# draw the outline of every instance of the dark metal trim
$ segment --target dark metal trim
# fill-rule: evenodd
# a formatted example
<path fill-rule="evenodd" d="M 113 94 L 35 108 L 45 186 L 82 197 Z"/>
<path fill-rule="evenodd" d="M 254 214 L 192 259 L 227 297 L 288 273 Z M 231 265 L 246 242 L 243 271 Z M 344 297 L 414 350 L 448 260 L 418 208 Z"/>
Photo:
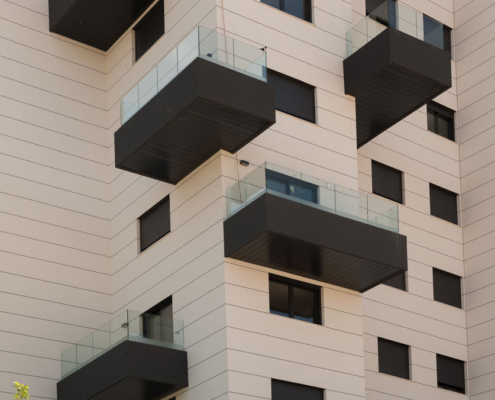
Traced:
<path fill-rule="evenodd" d="M 124 341 L 57 383 L 57 400 L 104 400 L 109 397 L 124 400 L 157 400 L 172 394 L 188 385 L 187 352 L 128 340 Z"/>
<path fill-rule="evenodd" d="M 225 242 L 225 256 L 312 279 L 362 292 L 368 290 L 396 274 L 407 270 L 407 241 L 405 236 L 341 216 L 330 213 L 308 205 L 266 193 L 224 221 Z M 332 260 L 337 256 L 342 259 L 336 265 Z"/>

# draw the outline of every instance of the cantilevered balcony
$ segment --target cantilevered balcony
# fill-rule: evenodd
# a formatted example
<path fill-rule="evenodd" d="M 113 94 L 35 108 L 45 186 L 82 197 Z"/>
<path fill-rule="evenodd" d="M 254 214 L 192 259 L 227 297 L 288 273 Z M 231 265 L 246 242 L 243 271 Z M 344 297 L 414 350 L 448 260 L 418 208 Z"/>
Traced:
<path fill-rule="evenodd" d="M 360 147 L 451 87 L 451 55 L 447 48 L 450 44 L 450 32 L 442 24 L 395 1 L 386 2 L 350 30 L 347 35 L 348 58 L 344 62 L 345 93 L 356 98 L 357 146 Z"/>
<path fill-rule="evenodd" d="M 274 88 L 266 82 L 266 54 L 262 49 L 256 48 L 202 27 L 197 27 L 136 85 L 121 101 L 122 126 L 115 134 L 115 149 L 116 167 L 125 170 L 174 184 L 180 181 L 221 149 L 234 153 L 275 123 L 275 103 Z"/>
<path fill-rule="evenodd" d="M 50 31 L 93 47 L 106 51 L 121 37 L 148 8 L 154 0 L 72 0 L 49 0 L 49 21 Z"/>
<path fill-rule="evenodd" d="M 63 352 L 61 356 L 61 372 L 62 380 L 57 383 L 58 400 L 86 400 L 90 399 L 101 400 L 156 400 L 171 395 L 188 385 L 187 355 L 183 346 L 183 325 L 181 321 L 162 318 L 158 315 L 144 314 L 128 310 L 122 313 Z"/>
<path fill-rule="evenodd" d="M 339 186 L 290 170 L 270 164 L 263 164 L 227 190 L 227 219 L 224 223 L 225 247 L 225 256 L 239 260 L 362 292 L 366 291 L 391 277 L 407 270 L 406 237 L 399 234 L 398 208 L 397 204 Z"/>

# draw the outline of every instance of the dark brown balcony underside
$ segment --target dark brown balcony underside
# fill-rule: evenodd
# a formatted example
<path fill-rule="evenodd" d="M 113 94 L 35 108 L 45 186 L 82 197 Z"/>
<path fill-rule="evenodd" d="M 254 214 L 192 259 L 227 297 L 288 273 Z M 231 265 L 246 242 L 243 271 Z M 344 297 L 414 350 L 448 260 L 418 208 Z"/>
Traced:
<path fill-rule="evenodd" d="M 275 121 L 274 89 L 267 83 L 203 59 L 198 58 L 163 89 L 115 133 L 116 164 L 118 168 L 174 184 L 178 182 L 220 150 L 224 150 L 234 153 L 270 127 Z"/>
<path fill-rule="evenodd" d="M 155 0 L 49 0 L 49 11 L 50 31 L 104 51 L 108 50 L 134 23 Z"/>
<path fill-rule="evenodd" d="M 397 30 L 392 28 L 388 28 L 344 61 L 345 85 L 346 93 L 356 97 L 357 142 L 359 148 L 451 87 L 451 61 L 449 53 Z"/>
<path fill-rule="evenodd" d="M 224 222 L 225 240 L 225 256 L 235 259 L 362 292 L 366 291 L 393 276 L 407 270 L 407 261 L 406 238 L 399 234 L 340 216 L 306 205 L 269 194 L 265 194 Z"/>
<path fill-rule="evenodd" d="M 116 400 L 157 400 L 172 394 L 188 385 L 187 352 L 131 341 L 124 341 L 118 345 L 58 382 L 57 387 L 57 400 Z"/>

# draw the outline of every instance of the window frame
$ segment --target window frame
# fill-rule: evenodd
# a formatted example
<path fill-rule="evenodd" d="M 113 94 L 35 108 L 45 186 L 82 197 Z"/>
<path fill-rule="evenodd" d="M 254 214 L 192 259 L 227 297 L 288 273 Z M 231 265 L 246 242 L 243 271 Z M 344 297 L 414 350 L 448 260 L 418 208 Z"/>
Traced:
<path fill-rule="evenodd" d="M 317 124 L 317 117 L 316 112 L 317 106 L 316 91 L 316 87 L 293 77 L 272 69 L 267 69 L 267 83 L 271 85 L 275 88 L 275 91 L 277 91 L 277 86 L 273 84 L 273 79 L 269 78 L 272 76 L 280 81 L 294 82 L 293 83 L 299 86 L 301 91 L 304 89 L 310 89 L 311 87 L 312 93 L 311 105 L 312 107 L 311 114 L 311 118 L 307 118 L 301 113 L 293 113 L 286 109 L 281 109 L 279 104 L 277 102 L 277 93 L 275 93 L 275 106 L 277 111 L 284 113 L 293 117 L 313 124 Z"/>
<path fill-rule="evenodd" d="M 282 398 L 281 396 L 276 397 L 279 393 L 281 389 L 284 392 L 290 391 L 291 395 L 291 398 L 295 398 L 304 399 L 308 398 L 313 399 L 323 400 L 325 396 L 325 390 L 322 388 L 306 385 L 301 384 L 277 379 L 271 379 L 271 399 L 278 400 Z M 277 389 L 275 389 L 275 385 L 279 385 Z M 310 393 L 307 392 L 309 389 Z M 286 396 L 283 397 L 285 400 Z"/>
<path fill-rule="evenodd" d="M 442 220 L 459 226 L 459 206 L 458 202 L 459 194 L 452 192 L 447 189 L 441 187 L 430 182 L 429 186 L 430 208 L 430 215 L 431 215 Z M 455 207 L 456 207 L 456 211 L 455 222 L 451 220 L 441 217 L 437 214 L 433 214 L 432 205 L 433 198 L 432 193 L 432 187 L 435 190 L 442 192 L 442 191 L 450 195 L 454 195 L 456 204 Z M 437 208 L 439 207 L 434 207 Z"/>
<path fill-rule="evenodd" d="M 403 171 L 397 169 L 385 164 L 379 162 L 372 159 L 372 193 L 378 196 L 382 197 L 399 204 L 404 204 L 404 175 Z M 375 177 L 378 181 L 378 177 L 373 171 L 375 165 L 380 168 L 387 170 L 393 171 L 395 173 L 400 173 L 400 181 L 401 191 L 399 200 L 389 197 L 381 193 L 375 192 L 375 183 L 374 185 Z"/>
<path fill-rule="evenodd" d="M 434 301 L 451 306 L 456 308 L 463 309 L 462 300 L 462 277 L 458 275 L 433 267 L 433 295 Z M 458 289 L 458 296 L 456 295 L 456 301 L 454 305 L 453 302 L 449 302 L 439 299 L 439 291 L 441 290 L 436 290 L 436 288 L 440 289 L 440 287 L 435 285 L 439 283 L 435 276 L 439 277 L 440 276 L 450 277 L 454 277 L 458 284 L 458 288 L 456 288 L 456 292 Z M 452 288 L 449 286 L 446 291 L 452 292 Z"/>
<path fill-rule="evenodd" d="M 279 8 L 278 8 L 266 3 L 265 2 L 264 0 L 260 0 L 260 2 L 266 5 L 276 9 L 294 17 L 299 19 L 310 23 L 313 24 L 313 17 L 312 13 L 313 5 L 313 0 L 301 0 L 304 4 L 304 9 L 305 17 L 301 18 L 286 11 L 285 10 L 285 0 L 278 0 L 279 2 Z"/>
<path fill-rule="evenodd" d="M 431 111 L 434 117 L 434 131 L 430 130 L 427 123 L 427 129 L 431 132 L 436 134 L 439 136 L 452 141 L 455 142 L 455 111 L 452 110 L 435 102 L 432 101 L 427 104 L 427 119 L 430 112 Z M 447 138 L 439 133 L 439 124 L 438 119 L 439 115 L 449 120 L 449 128 Z"/>
<path fill-rule="evenodd" d="M 149 209 L 138 218 L 139 230 L 139 248 L 141 254 L 160 240 L 171 232 L 170 206 L 170 196 L 168 195 L 158 202 Z M 169 213 L 168 222 L 168 230 L 151 243 L 144 247 L 143 248 L 142 235 L 142 219 L 146 217 L 151 213 L 161 206 L 164 202 L 168 202 L 168 209 Z"/>
<path fill-rule="evenodd" d="M 467 394 L 465 381 L 466 379 L 465 361 L 460 360 L 440 354 L 436 354 L 437 374 L 437 388 L 461 394 Z M 441 372 L 439 368 L 440 363 L 438 358 L 443 359 L 447 360 L 445 361 L 451 360 L 457 363 L 462 364 L 463 386 L 456 386 L 446 383 L 440 382 L 440 376 Z M 450 373 L 449 376 L 453 376 Z"/>
<path fill-rule="evenodd" d="M 165 28 L 164 5 L 164 0 L 159 0 L 143 17 L 132 29 L 134 34 L 134 47 L 135 51 L 134 64 L 145 55 L 153 46 L 165 33 Z M 155 39 L 151 45 L 147 46 L 145 50 L 141 52 L 140 50 L 138 53 L 138 41 L 139 29 L 143 27 L 148 21 L 154 17 L 156 13 L 162 16 L 163 21 L 160 25 L 160 30 L 161 34 Z"/>
<path fill-rule="evenodd" d="M 402 379 L 411 380 L 411 367 L 410 369 L 411 362 L 410 345 L 383 338 L 378 336 L 377 349 L 378 347 L 378 371 L 383 374 L 396 377 Z M 380 351 L 380 344 L 385 342 L 397 346 L 405 347 L 407 350 L 407 377 L 402 376 L 388 372 L 385 372 L 386 369 L 390 369 L 385 367 L 386 360 L 380 356 L 385 357 L 384 351 Z"/>
<path fill-rule="evenodd" d="M 279 283 L 288 285 L 289 292 L 288 296 L 289 306 L 289 316 L 283 317 L 293 319 L 302 322 L 307 322 L 294 318 L 294 298 L 293 291 L 294 287 L 303 289 L 310 290 L 314 293 L 314 307 L 315 313 L 313 322 L 308 322 L 314 324 L 318 325 L 322 325 L 322 313 L 321 309 L 322 305 L 321 296 L 321 287 L 304 282 L 284 277 L 278 275 L 270 274 L 269 277 L 269 282 L 271 281 Z M 277 315 L 279 314 L 272 313 L 271 309 L 270 292 L 269 294 L 269 302 L 270 314 Z"/>
<path fill-rule="evenodd" d="M 146 315 L 150 315 L 161 316 L 161 311 L 170 306 L 172 306 L 172 315 L 173 313 L 173 298 L 171 294 L 170 296 L 166 298 L 149 309 L 143 313 L 142 322 L 142 332 L 143 336 L 148 337 L 150 337 L 150 333 L 148 331 L 148 325 L 146 322 Z"/>

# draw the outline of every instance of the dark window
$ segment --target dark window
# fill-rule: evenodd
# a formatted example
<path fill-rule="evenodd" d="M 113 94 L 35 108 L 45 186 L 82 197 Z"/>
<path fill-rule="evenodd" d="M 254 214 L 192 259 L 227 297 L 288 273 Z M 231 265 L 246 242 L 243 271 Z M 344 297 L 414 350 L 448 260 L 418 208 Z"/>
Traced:
<path fill-rule="evenodd" d="M 134 28 L 135 33 L 136 61 L 149 50 L 152 46 L 165 32 L 164 21 L 164 4 L 163 0 L 160 0 L 143 18 Z"/>
<path fill-rule="evenodd" d="M 397 202 L 402 203 L 403 201 L 402 176 L 402 172 L 398 170 L 372 160 L 372 179 L 373 193 Z"/>
<path fill-rule="evenodd" d="M 464 363 L 463 361 L 437 354 L 437 373 L 438 387 L 444 389 L 465 394 L 465 384 Z"/>
<path fill-rule="evenodd" d="M 405 291 L 406 291 L 406 277 L 405 272 L 397 275 L 384 281 L 383 284 Z"/>
<path fill-rule="evenodd" d="M 172 296 L 169 297 L 148 310 L 143 315 L 143 336 L 146 338 L 173 343 L 174 339 L 173 318 L 173 307 Z"/>
<path fill-rule="evenodd" d="M 282 381 L 276 380 L 272 380 L 272 394 L 271 398 L 274 400 L 324 400 L 324 391 L 323 389 Z"/>
<path fill-rule="evenodd" d="M 434 102 L 430 102 L 427 106 L 427 120 L 428 130 L 450 140 L 455 141 L 454 115 L 454 111 L 451 110 Z"/>
<path fill-rule="evenodd" d="M 457 194 L 432 184 L 430 184 L 430 201 L 431 215 L 438 217 L 452 223 L 456 224 L 458 223 L 457 210 Z"/>
<path fill-rule="evenodd" d="M 170 203 L 168 195 L 167 197 L 154 206 L 139 218 L 140 224 L 140 249 L 143 251 L 168 233 L 170 232 Z"/>
<path fill-rule="evenodd" d="M 461 277 L 435 268 L 434 267 L 433 272 L 434 300 L 459 308 L 462 308 L 461 290 Z"/>
<path fill-rule="evenodd" d="M 283 112 L 308 121 L 314 123 L 316 122 L 315 109 L 315 104 L 314 87 L 305 83 L 287 76 L 271 70 L 268 70 L 268 83 L 275 87 L 275 101 L 276 109 Z"/>
<path fill-rule="evenodd" d="M 318 188 L 316 185 L 306 182 L 272 170 L 266 170 L 267 189 L 284 194 L 288 196 L 298 198 L 310 202 L 318 204 Z"/>
<path fill-rule="evenodd" d="M 312 23 L 311 8 L 311 0 L 261 0 L 261 2 L 271 6 L 287 13 L 294 16 Z"/>
<path fill-rule="evenodd" d="M 270 313 L 317 324 L 321 323 L 320 287 L 280 277 L 270 276 L 269 288 L 270 306 Z"/>
<path fill-rule="evenodd" d="M 403 344 L 380 338 L 378 338 L 378 348 L 379 372 L 405 379 L 409 379 L 410 375 L 409 370 L 409 346 Z"/>

